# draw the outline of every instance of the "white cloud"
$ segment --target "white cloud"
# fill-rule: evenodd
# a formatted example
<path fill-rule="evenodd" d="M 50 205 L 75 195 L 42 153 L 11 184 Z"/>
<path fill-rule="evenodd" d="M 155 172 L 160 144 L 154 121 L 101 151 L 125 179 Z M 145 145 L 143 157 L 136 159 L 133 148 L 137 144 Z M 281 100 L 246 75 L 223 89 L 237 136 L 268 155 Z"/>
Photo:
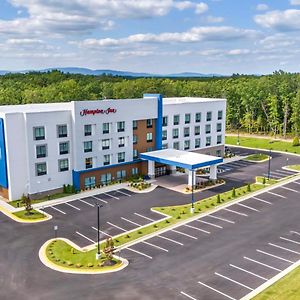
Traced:
<path fill-rule="evenodd" d="M 263 27 L 268 28 L 275 29 L 281 31 L 287 31 L 300 30 L 300 10 L 293 9 L 289 9 L 289 10 L 282 11 L 278 10 L 267 12 L 266 14 L 258 15 L 255 16 L 254 19 L 257 24 Z"/>
<path fill-rule="evenodd" d="M 209 16 L 206 17 L 206 21 L 209 23 L 220 23 L 224 21 L 224 18 L 222 17 L 217 17 L 209 15 Z"/>
<path fill-rule="evenodd" d="M 227 53 L 228 55 L 232 55 L 234 56 L 239 55 L 243 55 L 251 53 L 252 52 L 248 49 L 231 49 L 233 50 L 229 50 Z"/>
<path fill-rule="evenodd" d="M 259 4 L 256 6 L 256 10 L 260 11 L 264 11 L 269 9 L 269 6 L 266 4 L 261 4 L 263 3 Z"/>
<path fill-rule="evenodd" d="M 196 8 L 195 13 L 197 14 L 201 14 L 207 11 L 208 9 L 208 5 L 204 3 L 200 3 L 196 5 Z"/>
<path fill-rule="evenodd" d="M 274 35 L 268 36 L 259 41 L 259 44 L 265 49 L 280 49 L 288 47 L 290 47 L 296 44 L 296 42 L 299 42 L 299 39 L 294 37 L 279 33 Z"/>
<path fill-rule="evenodd" d="M 300 0 L 290 0 L 290 4 L 292 5 L 296 5 L 294 6 L 299 5 L 300 5 Z"/>

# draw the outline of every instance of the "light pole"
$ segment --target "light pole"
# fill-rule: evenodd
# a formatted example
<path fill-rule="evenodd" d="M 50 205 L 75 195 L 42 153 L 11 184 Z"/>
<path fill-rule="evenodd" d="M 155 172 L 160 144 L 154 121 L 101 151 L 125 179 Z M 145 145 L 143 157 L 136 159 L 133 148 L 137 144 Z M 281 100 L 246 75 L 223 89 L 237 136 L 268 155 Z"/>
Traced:
<path fill-rule="evenodd" d="M 194 175 L 194 170 L 192 170 L 192 201 L 191 212 L 193 215 L 194 211 L 194 179 L 195 173 Z"/>
<path fill-rule="evenodd" d="M 101 256 L 100 249 L 100 207 L 103 207 L 103 205 L 96 204 L 97 206 L 97 247 L 96 260 L 99 260 Z"/>
<path fill-rule="evenodd" d="M 270 180 L 270 176 L 271 162 L 271 148 L 269 152 L 268 168 L 268 180 Z"/>

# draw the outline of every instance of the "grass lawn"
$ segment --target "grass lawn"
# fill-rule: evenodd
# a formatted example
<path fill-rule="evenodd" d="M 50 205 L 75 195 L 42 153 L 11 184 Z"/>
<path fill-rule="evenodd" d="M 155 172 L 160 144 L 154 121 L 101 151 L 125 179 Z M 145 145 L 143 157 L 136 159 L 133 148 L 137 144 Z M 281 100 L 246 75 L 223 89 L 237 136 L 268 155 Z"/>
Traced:
<path fill-rule="evenodd" d="M 291 165 L 286 167 L 288 167 L 288 168 L 293 170 L 300 171 L 300 165 Z"/>
<path fill-rule="evenodd" d="M 240 146 L 255 148 L 259 148 L 269 150 L 274 150 L 293 153 L 300 154 L 300 146 L 294 146 L 293 147 L 292 142 L 279 141 L 268 138 L 264 139 L 262 138 L 240 137 Z M 226 144 L 231 145 L 237 145 L 237 137 L 235 136 L 226 136 Z"/>
<path fill-rule="evenodd" d="M 256 178 L 256 182 L 259 183 L 268 185 L 272 184 L 276 184 L 274 183 L 279 182 L 275 179 L 269 179 L 269 181 L 266 177 L 258 176 Z M 265 183 L 264 181 L 265 179 Z"/>
<path fill-rule="evenodd" d="M 271 286 L 257 296 L 252 299 L 255 300 L 296 300 L 300 299 L 300 267 L 298 267 L 298 268 L 291 272 L 283 278 L 276 283 Z"/>
<path fill-rule="evenodd" d="M 257 153 L 259 154 L 254 154 L 247 156 L 244 160 L 250 161 L 257 162 L 263 161 L 268 159 L 269 157 L 268 155 L 261 153 Z"/>
<path fill-rule="evenodd" d="M 45 215 L 35 210 L 32 210 L 30 215 L 26 215 L 26 210 L 23 210 L 18 212 L 12 213 L 16 216 L 22 219 L 27 220 L 33 220 L 42 219 L 46 217 Z"/>
<path fill-rule="evenodd" d="M 46 250 L 46 254 L 48 259 L 52 262 L 60 266 L 77 269 L 92 270 L 99 270 L 99 269 L 103 270 L 115 268 L 121 265 L 121 261 L 113 259 L 114 265 L 112 266 L 102 266 L 105 260 L 103 256 L 100 260 L 96 260 L 96 249 L 86 252 L 82 252 L 77 250 L 73 248 L 65 242 L 61 240 L 55 240 L 49 244 Z"/>

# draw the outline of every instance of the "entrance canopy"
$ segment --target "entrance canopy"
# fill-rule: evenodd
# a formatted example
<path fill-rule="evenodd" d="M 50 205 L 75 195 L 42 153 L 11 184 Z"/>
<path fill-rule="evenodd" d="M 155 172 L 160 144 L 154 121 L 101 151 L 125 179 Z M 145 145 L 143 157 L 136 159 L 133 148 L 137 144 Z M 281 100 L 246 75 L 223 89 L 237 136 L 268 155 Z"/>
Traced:
<path fill-rule="evenodd" d="M 190 170 L 191 171 L 200 168 L 215 165 L 223 162 L 223 158 L 192 152 L 178 150 L 172 149 L 165 149 L 163 150 L 159 150 L 140 154 L 140 158 L 150 161 L 156 162 L 173 166 L 175 166 Z"/>

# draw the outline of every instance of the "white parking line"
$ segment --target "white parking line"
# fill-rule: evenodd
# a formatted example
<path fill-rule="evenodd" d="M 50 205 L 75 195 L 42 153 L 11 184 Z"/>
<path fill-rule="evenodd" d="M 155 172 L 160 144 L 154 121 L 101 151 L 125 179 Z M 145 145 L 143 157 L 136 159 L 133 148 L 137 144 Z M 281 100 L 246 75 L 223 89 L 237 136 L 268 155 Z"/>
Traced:
<path fill-rule="evenodd" d="M 230 212 L 243 216 L 248 217 L 248 215 L 244 213 L 237 212 L 237 211 L 226 208 L 223 209 L 229 212 Z"/>
<path fill-rule="evenodd" d="M 93 198 L 106 204 L 109 203 L 107 201 L 97 197 L 91 196 Z"/>
<path fill-rule="evenodd" d="M 178 231 L 174 229 L 170 230 L 170 231 L 180 234 L 184 236 L 186 236 L 193 239 L 197 240 L 198 238 L 185 233 Z"/>
<path fill-rule="evenodd" d="M 221 220 L 228 223 L 235 224 L 235 221 L 233 221 L 223 218 L 212 215 L 207 215 L 207 217 L 210 217 L 216 219 Z"/>
<path fill-rule="evenodd" d="M 185 244 L 182 243 L 177 241 L 170 238 L 164 237 L 166 236 L 157 235 L 157 237 L 161 238 L 174 243 L 182 246 Z"/>
<path fill-rule="evenodd" d="M 80 211 L 80 208 L 77 207 L 67 202 L 65 203 L 63 203 L 75 209 Z"/>
<path fill-rule="evenodd" d="M 184 226 L 188 227 L 189 228 L 190 228 L 203 232 L 207 234 L 210 234 L 210 232 L 199 228 L 191 225 L 185 224 Z"/>
<path fill-rule="evenodd" d="M 289 260 L 275 255 L 258 249 L 256 249 L 257 252 L 273 257 L 278 259 L 292 264 L 296 262 L 294 262 Z"/>
<path fill-rule="evenodd" d="M 80 236 L 93 243 L 97 243 L 95 241 L 84 235 L 77 231 L 76 230 L 76 234 L 78 234 Z"/>
<path fill-rule="evenodd" d="M 296 181 L 294 181 L 290 183 L 294 183 L 300 185 L 300 183 Z"/>
<path fill-rule="evenodd" d="M 280 237 L 280 239 L 291 242 L 292 243 L 300 245 L 300 242 L 290 239 L 284 237 Z"/>
<path fill-rule="evenodd" d="M 117 200 L 121 199 L 119 198 L 114 196 L 107 193 L 101 193 L 108 196 Z"/>
<path fill-rule="evenodd" d="M 284 176 L 273 175 L 272 172 L 270 174 L 270 178 L 279 179 L 280 179 Z M 262 174 L 264 178 L 265 177 L 268 178 L 269 176 L 268 174 Z"/>
<path fill-rule="evenodd" d="M 284 177 L 288 175 L 284 173 L 283 173 L 279 170 L 274 171 L 270 172 L 281 176 L 282 177 Z"/>
<path fill-rule="evenodd" d="M 228 299 L 235 300 L 236 300 L 236 299 L 216 289 L 206 284 L 199 281 L 198 282 L 198 283 L 218 293 L 228 298 Z"/>
<path fill-rule="evenodd" d="M 232 264 L 228 265 L 234 268 L 249 274 L 261 279 L 267 281 L 268 279 L 259 275 L 256 274 L 240 267 L 236 266 Z"/>
<path fill-rule="evenodd" d="M 283 186 L 280 186 L 280 188 L 282 188 L 296 193 L 300 193 L 299 191 Z"/>
<path fill-rule="evenodd" d="M 295 251 L 284 247 L 282 246 L 277 245 L 272 243 L 268 243 L 268 245 L 281 249 L 295 254 L 300 255 L 300 252 Z"/>
<path fill-rule="evenodd" d="M 123 217 L 121 217 L 121 219 L 128 222 L 132 224 L 141 227 L 139 226 L 143 226 L 142 225 L 132 221 Z"/>
<path fill-rule="evenodd" d="M 300 236 L 300 233 L 299 233 L 295 231 L 291 231 L 289 232 Z"/>
<path fill-rule="evenodd" d="M 102 233 L 102 234 L 107 236 L 110 237 L 112 236 L 107 233 L 103 231 L 99 230 L 100 233 Z M 95 230 L 96 231 L 98 231 L 98 230 L 98 229 L 92 226 L 91 228 Z"/>
<path fill-rule="evenodd" d="M 266 203 L 270 205 L 272 205 L 274 204 L 266 200 L 261 199 L 257 197 L 254 197 L 254 196 L 250 199 L 256 199 L 254 200 L 260 201 Z"/>
<path fill-rule="evenodd" d="M 108 222 L 106 223 L 124 232 L 128 231 L 112 223 Z"/>
<path fill-rule="evenodd" d="M 119 190 L 116 190 L 116 192 L 120 193 L 129 197 L 133 196 L 129 194 Z"/>
<path fill-rule="evenodd" d="M 276 268 L 261 262 L 250 258 L 244 256 L 244 259 L 249 260 L 249 261 L 254 262 L 261 265 L 269 268 L 279 272 L 282 272 L 283 270 Z"/>
<path fill-rule="evenodd" d="M 147 220 L 151 221 L 155 221 L 155 220 L 148 217 L 142 215 L 138 213 L 133 213 L 136 215 Z"/>
<path fill-rule="evenodd" d="M 128 248 L 123 248 L 129 250 L 136 253 L 146 257 L 150 259 L 152 259 L 152 257 L 142 252 L 135 250 L 131 248 L 127 247 Z"/>
<path fill-rule="evenodd" d="M 63 211 L 53 206 L 48 206 L 51 208 L 61 213 L 62 214 L 66 215 L 67 214 Z"/>
<path fill-rule="evenodd" d="M 285 170 L 277 170 L 279 173 L 279 171 L 283 173 L 285 173 L 291 175 L 295 174 L 296 172 L 289 171 Z"/>
<path fill-rule="evenodd" d="M 241 203 L 237 203 L 237 205 L 238 205 L 245 208 L 249 209 L 253 211 L 260 212 L 260 211 L 254 208 L 247 205 Z"/>
<path fill-rule="evenodd" d="M 198 300 L 197 299 L 190 295 L 182 291 L 179 293 L 185 296 L 190 299 L 194 300 Z"/>
<path fill-rule="evenodd" d="M 228 280 L 241 286 L 244 287 L 249 290 L 253 291 L 255 289 L 248 287 L 250 286 L 244 285 L 244 284 L 234 280 L 219 273 L 215 272 L 215 276 L 216 275 L 223 278 Z"/>
<path fill-rule="evenodd" d="M 167 252 L 168 252 L 170 251 L 162 247 L 156 245 L 152 243 L 145 241 L 143 241 L 141 242 L 145 244 L 161 250 Z"/>
<path fill-rule="evenodd" d="M 90 206 L 94 207 L 94 205 L 84 200 L 80 199 L 79 200 L 79 201 L 84 203 Z"/>
<path fill-rule="evenodd" d="M 286 197 L 272 192 L 268 191 L 266 192 L 268 193 L 275 196 L 286 199 Z"/>
<path fill-rule="evenodd" d="M 195 220 L 201 223 L 213 226 L 217 228 L 223 229 L 223 227 L 219 225 L 214 224 L 206 221 L 200 220 Z"/>

